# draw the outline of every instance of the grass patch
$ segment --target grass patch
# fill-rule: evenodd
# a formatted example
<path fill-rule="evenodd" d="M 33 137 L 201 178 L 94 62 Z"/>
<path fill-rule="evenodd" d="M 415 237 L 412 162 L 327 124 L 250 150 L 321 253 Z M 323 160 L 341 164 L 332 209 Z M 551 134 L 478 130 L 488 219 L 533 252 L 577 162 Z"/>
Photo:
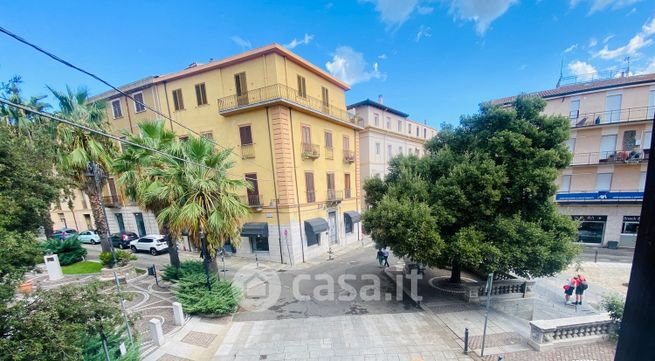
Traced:
<path fill-rule="evenodd" d="M 78 274 L 83 274 L 100 273 L 101 267 L 102 269 L 102 264 L 97 262 L 87 261 L 83 261 L 74 264 L 62 267 L 62 272 L 69 275 Z"/>
<path fill-rule="evenodd" d="M 139 274 L 145 274 L 146 272 L 146 270 L 139 268 L 135 268 L 136 273 Z"/>

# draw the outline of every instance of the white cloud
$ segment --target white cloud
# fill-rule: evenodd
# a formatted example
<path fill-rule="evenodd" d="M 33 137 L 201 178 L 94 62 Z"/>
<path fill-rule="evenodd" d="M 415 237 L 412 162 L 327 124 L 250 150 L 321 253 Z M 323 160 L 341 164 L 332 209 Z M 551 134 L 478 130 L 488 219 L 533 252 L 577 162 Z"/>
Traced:
<path fill-rule="evenodd" d="M 645 74 L 646 73 L 655 73 L 655 57 L 652 57 L 649 63 L 643 71 L 639 73 Z"/>
<path fill-rule="evenodd" d="M 591 38 L 590 39 L 588 43 L 588 48 L 590 48 L 595 47 L 598 43 L 597 39 L 593 37 Z"/>
<path fill-rule="evenodd" d="M 582 2 L 586 2 L 590 3 L 589 10 L 589 15 L 594 13 L 600 11 L 610 8 L 613 10 L 617 10 L 634 4 L 642 0 L 579 0 L 570 0 L 570 5 L 572 9 Z"/>
<path fill-rule="evenodd" d="M 290 43 L 283 45 L 289 49 L 293 49 L 300 45 L 306 45 L 310 43 L 313 39 L 314 35 L 309 34 L 305 33 L 303 38 L 299 40 L 299 39 L 294 38 Z"/>
<path fill-rule="evenodd" d="M 576 49 L 577 47 L 578 49 L 578 44 L 574 44 L 570 46 L 564 50 L 564 53 L 569 53 Z"/>
<path fill-rule="evenodd" d="M 607 44 L 600 50 L 592 55 L 595 57 L 599 57 L 603 59 L 614 59 L 626 56 L 633 56 L 637 54 L 639 50 L 652 44 L 654 42 L 651 38 L 655 32 L 655 18 L 654 18 L 643 25 L 640 32 L 633 36 L 626 45 L 610 50 Z"/>
<path fill-rule="evenodd" d="M 603 44 L 607 44 L 611 39 L 615 37 L 615 35 L 611 34 L 607 36 L 603 39 Z"/>
<path fill-rule="evenodd" d="M 326 62 L 326 68 L 331 75 L 351 85 L 373 79 L 385 79 L 386 75 L 380 72 L 378 62 L 374 63 L 372 69 L 368 69 L 368 63 L 366 62 L 362 53 L 356 51 L 348 46 L 340 46 L 335 51 L 331 61 Z"/>
<path fill-rule="evenodd" d="M 387 54 L 385 53 L 381 54 L 376 57 L 381 60 L 384 60 L 388 58 Z"/>
<path fill-rule="evenodd" d="M 379 13 L 381 21 L 390 27 L 400 27 L 404 22 L 408 20 L 411 15 L 415 10 L 419 0 L 361 0 L 364 2 L 372 2 L 375 6 L 375 10 Z"/>
<path fill-rule="evenodd" d="M 229 38 L 234 42 L 234 43 L 240 47 L 242 51 L 249 49 L 252 47 L 251 42 L 242 38 L 238 36 L 233 36 Z"/>
<path fill-rule="evenodd" d="M 432 31 L 431 27 L 427 26 L 421 25 L 418 32 L 417 33 L 415 39 L 416 42 L 418 42 L 422 39 L 420 38 L 428 38 L 432 36 L 431 30 Z"/>
<path fill-rule="evenodd" d="M 518 0 L 497 0 L 493 1 L 483 0 L 451 0 L 450 13 L 456 17 L 456 18 L 468 21 L 474 21 L 476 24 L 476 30 L 479 35 L 483 35 L 487 30 L 493 21 L 504 14 L 508 10 L 510 6 L 518 2 Z"/>
<path fill-rule="evenodd" d="M 568 64 L 567 68 L 570 73 L 579 77 L 579 80 L 584 80 L 588 78 L 590 81 L 592 77 L 597 71 L 591 64 L 578 60 Z"/>
<path fill-rule="evenodd" d="M 632 8 L 626 15 L 627 16 L 629 16 L 635 13 L 636 13 L 637 9 L 636 8 Z"/>
<path fill-rule="evenodd" d="M 433 7 L 429 6 L 418 6 L 417 8 L 417 12 L 422 15 L 427 15 L 433 13 L 434 9 Z"/>
<path fill-rule="evenodd" d="M 654 18 L 642 26 L 642 32 L 645 36 L 649 36 L 655 34 L 655 18 Z"/>

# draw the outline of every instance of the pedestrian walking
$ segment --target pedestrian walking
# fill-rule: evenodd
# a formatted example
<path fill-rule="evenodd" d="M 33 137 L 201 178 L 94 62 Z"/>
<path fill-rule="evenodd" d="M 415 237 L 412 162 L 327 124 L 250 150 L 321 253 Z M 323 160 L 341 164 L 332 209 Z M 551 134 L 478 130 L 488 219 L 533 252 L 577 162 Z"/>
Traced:
<path fill-rule="evenodd" d="M 571 303 L 570 299 L 575 289 L 576 283 L 575 278 L 570 278 L 572 279 L 569 279 L 568 283 L 563 286 L 565 295 L 565 304 L 567 305 L 571 304 Z"/>
<path fill-rule="evenodd" d="M 377 252 L 377 259 L 380 267 L 383 267 L 384 259 L 384 257 L 382 249 L 380 247 Z"/>
<path fill-rule="evenodd" d="M 576 282 L 576 287 L 575 289 L 576 301 L 572 304 L 577 305 L 582 305 L 583 296 L 584 292 L 588 287 L 587 279 L 583 275 L 579 274 L 575 276 Z"/>
<path fill-rule="evenodd" d="M 386 248 L 381 252 L 383 253 L 384 267 L 388 267 L 390 266 L 388 262 L 389 252 L 387 248 Z"/>

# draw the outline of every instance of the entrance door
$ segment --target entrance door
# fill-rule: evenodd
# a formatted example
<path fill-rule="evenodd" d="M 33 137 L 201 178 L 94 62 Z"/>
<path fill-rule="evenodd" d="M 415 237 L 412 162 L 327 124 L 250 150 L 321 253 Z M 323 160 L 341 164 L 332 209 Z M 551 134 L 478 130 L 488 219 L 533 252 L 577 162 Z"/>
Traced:
<path fill-rule="evenodd" d="M 144 236 L 146 235 L 145 223 L 144 222 L 142 213 L 134 213 L 135 218 L 139 234 L 139 236 L 143 237 Z"/>
<path fill-rule="evenodd" d="M 337 235 L 336 216 L 336 212 L 329 212 L 328 216 L 329 234 L 330 243 L 333 244 L 337 244 L 338 240 L 337 239 Z"/>
<path fill-rule="evenodd" d="M 237 104 L 241 106 L 249 104 L 247 86 L 246 73 L 242 72 L 234 75 L 235 81 L 235 88 L 236 92 Z"/>

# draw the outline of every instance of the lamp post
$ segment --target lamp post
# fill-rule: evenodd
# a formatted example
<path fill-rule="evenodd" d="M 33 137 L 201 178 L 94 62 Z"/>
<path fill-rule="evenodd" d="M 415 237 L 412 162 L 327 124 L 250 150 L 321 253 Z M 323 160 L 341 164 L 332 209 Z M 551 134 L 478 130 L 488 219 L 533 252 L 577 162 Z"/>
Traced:
<path fill-rule="evenodd" d="M 209 271 L 209 254 L 208 254 L 206 238 L 203 228 L 200 226 L 199 234 L 201 241 L 201 245 L 202 251 L 201 249 L 203 260 L 204 268 L 206 276 L 206 281 L 208 290 L 211 291 L 211 285 Z"/>
<path fill-rule="evenodd" d="M 109 244 L 110 248 L 112 254 L 113 264 L 116 264 L 116 255 L 115 250 L 112 243 L 109 238 L 108 219 L 107 214 L 102 195 L 101 179 L 101 175 L 95 162 L 90 162 L 87 168 L 87 172 L 84 173 L 86 177 L 93 178 L 94 184 L 96 188 L 96 193 L 98 194 L 99 202 L 101 208 L 104 216 L 107 229 L 106 230 L 106 234 L 104 235 L 105 241 Z"/>

